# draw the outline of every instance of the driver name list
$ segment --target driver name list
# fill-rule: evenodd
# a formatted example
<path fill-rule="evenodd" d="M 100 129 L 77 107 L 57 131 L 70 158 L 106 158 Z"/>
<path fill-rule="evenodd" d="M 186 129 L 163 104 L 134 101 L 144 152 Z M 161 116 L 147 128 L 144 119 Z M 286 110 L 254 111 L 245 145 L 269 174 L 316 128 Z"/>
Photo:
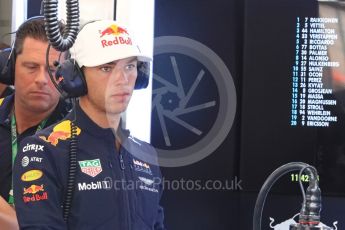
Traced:
<path fill-rule="evenodd" d="M 338 18 L 329 18 L 297 17 L 296 29 L 295 59 L 292 68 L 291 122 L 291 126 L 327 127 L 332 123 L 337 122 L 337 116 L 334 116 L 329 109 L 331 105 L 334 106 L 338 103 L 331 96 L 333 93 L 333 89 L 324 87 L 323 78 L 326 68 L 334 68 L 339 67 L 339 61 L 330 60 L 328 53 L 328 48 L 336 43 L 338 36 L 334 26 L 338 24 Z"/>

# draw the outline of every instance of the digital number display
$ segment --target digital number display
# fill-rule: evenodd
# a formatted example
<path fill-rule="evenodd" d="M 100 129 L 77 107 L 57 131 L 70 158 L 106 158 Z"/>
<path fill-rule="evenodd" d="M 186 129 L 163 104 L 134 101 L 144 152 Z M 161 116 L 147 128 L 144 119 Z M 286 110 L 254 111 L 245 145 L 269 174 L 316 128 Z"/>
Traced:
<path fill-rule="evenodd" d="M 337 106 L 337 101 L 332 98 L 333 89 L 324 84 L 324 78 L 330 78 L 330 72 L 325 69 L 336 68 L 340 66 L 340 60 L 332 60 L 329 55 L 329 48 L 335 45 L 338 39 L 337 29 L 339 20 L 335 18 L 305 17 L 296 17 L 296 35 L 295 60 L 292 70 L 292 84 L 291 107 L 291 126 L 296 126 L 329 127 L 331 123 L 335 123 L 339 119 L 329 110 L 329 106 Z"/>

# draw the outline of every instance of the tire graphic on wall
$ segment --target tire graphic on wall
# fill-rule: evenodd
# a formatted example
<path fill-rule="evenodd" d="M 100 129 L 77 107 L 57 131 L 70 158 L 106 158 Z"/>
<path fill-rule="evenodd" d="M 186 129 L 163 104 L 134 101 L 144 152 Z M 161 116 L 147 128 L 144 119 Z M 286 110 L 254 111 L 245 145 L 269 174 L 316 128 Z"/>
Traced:
<path fill-rule="evenodd" d="M 188 38 L 176 36 L 163 36 L 155 38 L 154 45 L 153 95 L 152 104 L 152 133 L 151 143 L 157 149 L 159 165 L 166 167 L 176 167 L 188 165 L 199 161 L 214 152 L 226 138 L 232 126 L 236 112 L 236 89 L 230 72 L 222 60 L 209 48 L 197 41 Z"/>

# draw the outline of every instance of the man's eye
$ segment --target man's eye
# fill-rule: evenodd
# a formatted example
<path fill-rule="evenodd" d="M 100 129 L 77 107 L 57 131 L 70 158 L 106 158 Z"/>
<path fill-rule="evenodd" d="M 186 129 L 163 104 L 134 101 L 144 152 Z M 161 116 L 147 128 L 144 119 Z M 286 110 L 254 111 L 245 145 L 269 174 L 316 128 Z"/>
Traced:
<path fill-rule="evenodd" d="M 101 71 L 105 72 L 109 72 L 113 69 L 111 67 L 105 66 L 100 68 L 101 70 Z"/>
<path fill-rule="evenodd" d="M 27 65 L 26 68 L 30 70 L 34 70 L 36 67 L 37 66 L 31 65 Z"/>
<path fill-rule="evenodd" d="M 131 70 L 137 67 L 136 66 L 135 64 L 128 64 L 126 67 L 127 70 Z"/>

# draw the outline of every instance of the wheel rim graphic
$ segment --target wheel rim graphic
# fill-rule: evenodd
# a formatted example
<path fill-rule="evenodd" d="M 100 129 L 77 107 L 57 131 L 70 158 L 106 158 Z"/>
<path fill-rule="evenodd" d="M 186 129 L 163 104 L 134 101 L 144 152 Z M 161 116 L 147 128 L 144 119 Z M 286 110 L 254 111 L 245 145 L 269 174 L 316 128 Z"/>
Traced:
<path fill-rule="evenodd" d="M 154 55 L 155 56 L 166 53 L 176 53 L 188 56 L 199 62 L 209 70 L 217 85 L 219 96 L 219 109 L 217 118 L 210 131 L 198 142 L 190 146 L 175 150 L 171 150 L 156 148 L 158 155 L 158 162 L 160 166 L 169 167 L 176 167 L 188 165 L 199 161 L 214 152 L 225 139 L 231 129 L 236 113 L 236 91 L 232 76 L 223 61 L 209 48 L 197 41 L 188 38 L 176 36 L 163 36 L 161 37 L 155 38 Z M 153 107 L 158 106 L 159 100 L 153 101 Z M 161 126 L 164 135 L 167 135 L 168 130 L 164 130 Z M 154 73 L 153 81 L 157 80 L 157 75 Z M 212 106 L 212 102 L 205 106 Z M 169 139 L 168 143 L 172 144 Z"/>
<path fill-rule="evenodd" d="M 210 49 L 201 43 L 197 41 L 188 38 L 176 36 L 163 36 L 154 39 L 154 56 L 170 53 L 181 54 L 190 57 L 203 65 L 210 72 L 216 83 L 219 96 L 219 108 L 217 117 L 212 127 L 204 137 L 192 145 L 177 149 L 162 149 L 154 146 L 157 151 L 158 157 L 158 165 L 166 167 L 174 167 L 185 166 L 199 161 L 211 154 L 220 146 L 230 131 L 236 114 L 236 91 L 232 76 L 223 61 Z M 162 99 L 162 95 L 158 95 L 153 101 L 152 108 L 157 110 L 159 121 L 165 142 L 168 146 L 174 143 L 169 137 L 169 130 L 165 127 L 164 117 L 171 120 L 197 134 L 202 132 L 196 128 L 191 126 L 176 116 L 174 118 L 171 113 L 172 108 L 164 108 L 160 103 Z M 138 157 L 150 162 L 157 165 L 157 161 L 149 156 L 142 157 L 138 154 L 133 153 Z M 164 100 L 168 103 L 174 101 L 170 98 L 174 98 L 174 92 L 168 92 L 170 96 L 165 92 L 167 98 Z M 215 101 L 210 101 L 203 104 L 203 108 L 213 107 Z M 153 81 L 162 81 L 161 77 L 153 72 Z M 174 55 L 171 56 L 172 64 L 177 65 Z M 197 79 L 202 81 L 202 72 L 201 70 Z M 180 80 L 178 75 L 177 80 L 178 85 L 184 84 Z M 167 82 L 165 83 L 171 87 L 171 83 Z M 197 83 L 193 86 L 197 87 Z M 191 97 L 194 95 L 187 95 Z M 175 76 L 179 74 L 175 73 Z"/>

